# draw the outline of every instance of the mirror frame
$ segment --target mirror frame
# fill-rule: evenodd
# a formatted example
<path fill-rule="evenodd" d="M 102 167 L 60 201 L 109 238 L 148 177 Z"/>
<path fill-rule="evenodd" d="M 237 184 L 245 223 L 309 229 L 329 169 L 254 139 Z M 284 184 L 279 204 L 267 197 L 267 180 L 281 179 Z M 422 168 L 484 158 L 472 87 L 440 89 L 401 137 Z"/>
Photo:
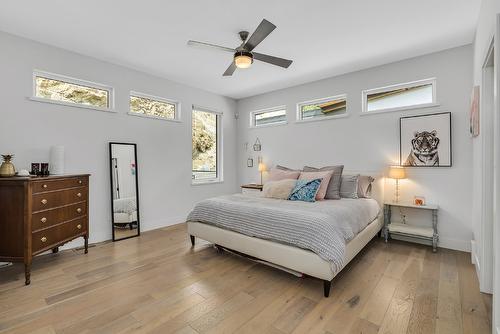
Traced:
<path fill-rule="evenodd" d="M 137 148 L 137 144 L 133 143 L 117 142 L 109 142 L 109 159 L 110 181 L 110 188 L 111 208 L 112 242 L 119 241 L 134 238 L 140 236 L 140 213 L 139 198 L 138 175 Z M 136 203 L 137 211 L 137 233 L 138 234 L 118 239 L 115 237 L 114 222 L 114 210 L 113 187 L 113 173 L 112 158 L 113 160 L 112 147 L 114 145 L 127 145 L 132 146 L 134 150 L 135 168 Z"/>

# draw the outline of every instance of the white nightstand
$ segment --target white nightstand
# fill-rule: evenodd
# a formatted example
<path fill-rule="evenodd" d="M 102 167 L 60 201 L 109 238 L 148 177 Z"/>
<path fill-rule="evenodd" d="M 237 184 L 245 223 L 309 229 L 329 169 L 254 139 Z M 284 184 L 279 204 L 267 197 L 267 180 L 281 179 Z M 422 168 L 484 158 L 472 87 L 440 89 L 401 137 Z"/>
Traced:
<path fill-rule="evenodd" d="M 259 184 L 244 184 L 246 185 L 241 185 L 241 192 L 244 194 L 252 195 L 256 196 L 260 196 L 263 188 L 263 185 Z"/>
<path fill-rule="evenodd" d="M 429 204 L 420 206 L 412 203 L 404 203 L 384 202 L 384 235 L 386 243 L 391 235 L 401 236 L 404 240 L 414 238 L 431 244 L 433 248 L 433 252 L 437 252 L 437 246 L 439 239 L 439 235 L 437 230 L 438 218 L 438 205 Z M 400 222 L 402 223 L 391 222 L 392 207 L 409 208 L 423 210 L 427 210 L 431 212 L 431 226 L 427 227 L 416 226 Z"/>

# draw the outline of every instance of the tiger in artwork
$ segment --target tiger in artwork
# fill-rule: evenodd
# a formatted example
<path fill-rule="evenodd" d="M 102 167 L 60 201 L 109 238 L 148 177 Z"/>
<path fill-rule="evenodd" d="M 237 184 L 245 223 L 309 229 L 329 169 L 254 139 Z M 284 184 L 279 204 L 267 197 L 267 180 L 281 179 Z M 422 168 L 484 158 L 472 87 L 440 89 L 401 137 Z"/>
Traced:
<path fill-rule="evenodd" d="M 438 148 L 440 140 L 437 136 L 437 130 L 430 131 L 432 132 L 424 131 L 418 132 L 417 130 L 414 134 L 414 137 L 411 141 L 411 151 L 406 160 L 404 166 L 439 166 L 439 161 Z"/>

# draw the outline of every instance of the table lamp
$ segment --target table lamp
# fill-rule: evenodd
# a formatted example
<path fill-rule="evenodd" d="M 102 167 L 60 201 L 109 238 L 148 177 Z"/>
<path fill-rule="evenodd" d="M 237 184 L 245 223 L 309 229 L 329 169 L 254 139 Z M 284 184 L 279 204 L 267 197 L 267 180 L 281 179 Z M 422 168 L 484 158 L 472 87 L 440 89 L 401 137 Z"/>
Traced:
<path fill-rule="evenodd" d="M 401 179 L 405 179 L 406 175 L 404 167 L 400 166 L 390 166 L 389 169 L 389 173 L 388 177 L 395 180 L 396 181 L 395 194 L 394 202 L 397 203 L 399 202 L 399 180 Z"/>

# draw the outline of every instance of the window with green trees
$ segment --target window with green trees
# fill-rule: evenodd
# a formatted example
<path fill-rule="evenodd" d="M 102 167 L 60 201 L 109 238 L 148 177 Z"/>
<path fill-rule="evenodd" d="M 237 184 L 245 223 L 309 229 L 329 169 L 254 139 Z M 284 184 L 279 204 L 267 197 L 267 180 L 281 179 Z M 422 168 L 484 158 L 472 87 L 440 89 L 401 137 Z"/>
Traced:
<path fill-rule="evenodd" d="M 142 115 L 150 117 L 173 120 L 177 119 L 177 104 L 176 102 L 161 98 L 133 92 L 131 92 L 130 97 L 130 113 L 135 114 Z"/>
<path fill-rule="evenodd" d="M 35 98 L 44 99 L 57 103 L 82 105 L 102 109 L 107 109 L 111 108 L 111 89 L 106 88 L 83 81 L 50 74 L 36 73 L 34 81 Z"/>
<path fill-rule="evenodd" d="M 212 182 L 220 179 L 219 170 L 219 139 L 220 115 L 211 111 L 199 110 L 195 108 L 192 112 L 192 179 L 194 183 Z"/>

